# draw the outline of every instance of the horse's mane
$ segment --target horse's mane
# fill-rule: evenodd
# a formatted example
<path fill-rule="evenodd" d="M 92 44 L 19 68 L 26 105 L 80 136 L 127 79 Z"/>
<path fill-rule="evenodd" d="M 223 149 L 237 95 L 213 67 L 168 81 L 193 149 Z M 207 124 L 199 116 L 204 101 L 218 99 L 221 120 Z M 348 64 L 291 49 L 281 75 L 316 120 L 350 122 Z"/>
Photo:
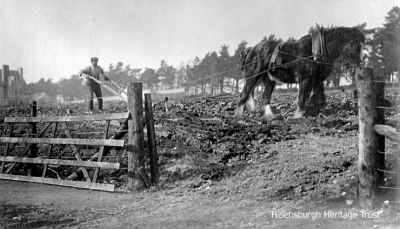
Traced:
<path fill-rule="evenodd" d="M 243 71 L 246 64 L 248 62 L 255 62 L 263 60 L 267 60 L 269 58 L 265 58 L 271 53 L 272 53 L 277 44 L 281 41 L 277 40 L 267 39 L 265 36 L 260 42 L 252 47 L 248 47 L 242 54 L 240 60 L 240 67 Z"/>
<path fill-rule="evenodd" d="M 302 36 L 299 40 L 302 40 L 307 39 L 311 37 L 311 35 L 306 35 Z"/>
<path fill-rule="evenodd" d="M 344 41 L 353 40 L 359 39 L 360 42 L 365 42 L 365 37 L 361 30 L 356 27 L 333 26 L 332 26 L 331 26 L 327 28 L 322 28 L 326 35 L 328 37 L 331 39 Z"/>

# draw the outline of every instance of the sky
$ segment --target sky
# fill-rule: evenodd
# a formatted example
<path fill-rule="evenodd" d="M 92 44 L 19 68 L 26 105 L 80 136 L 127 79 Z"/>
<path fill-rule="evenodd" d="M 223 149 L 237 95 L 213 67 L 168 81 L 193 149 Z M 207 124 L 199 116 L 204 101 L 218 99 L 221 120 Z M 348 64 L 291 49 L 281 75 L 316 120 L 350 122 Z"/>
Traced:
<path fill-rule="evenodd" d="M 310 27 L 318 23 L 324 25 L 351 26 L 366 22 L 368 28 L 382 26 L 389 10 L 394 6 L 400 6 L 400 0 L 262 0 L 88 0 L 0 0 L 0 64 L 8 64 L 12 70 L 23 66 L 25 79 L 28 83 L 44 78 L 50 78 L 55 82 L 63 78 L 68 78 L 84 67 L 90 65 L 90 57 L 95 56 L 99 57 L 99 65 L 107 70 L 110 63 L 115 64 L 120 61 L 134 68 L 150 67 L 157 69 L 162 59 L 177 67 L 197 57 L 202 58 L 207 52 L 219 50 L 222 44 L 228 45 L 231 55 L 240 42 L 245 40 L 252 46 L 271 34 L 283 39 L 291 37 L 298 38 L 306 34 Z"/>

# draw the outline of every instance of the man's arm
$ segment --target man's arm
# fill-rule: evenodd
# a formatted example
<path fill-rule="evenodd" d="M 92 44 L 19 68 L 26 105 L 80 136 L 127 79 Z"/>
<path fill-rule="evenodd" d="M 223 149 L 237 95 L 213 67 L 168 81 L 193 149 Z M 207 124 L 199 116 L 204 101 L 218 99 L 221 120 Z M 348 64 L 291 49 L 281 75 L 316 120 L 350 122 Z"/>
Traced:
<path fill-rule="evenodd" d="M 107 81 L 110 80 L 104 73 L 104 70 L 100 67 L 99 66 L 100 70 L 100 74 L 105 78 L 103 79 Z"/>
<path fill-rule="evenodd" d="M 85 74 L 90 74 L 90 66 L 88 67 L 86 67 L 80 70 L 79 72 L 79 76 L 81 76 L 83 72 Z"/>

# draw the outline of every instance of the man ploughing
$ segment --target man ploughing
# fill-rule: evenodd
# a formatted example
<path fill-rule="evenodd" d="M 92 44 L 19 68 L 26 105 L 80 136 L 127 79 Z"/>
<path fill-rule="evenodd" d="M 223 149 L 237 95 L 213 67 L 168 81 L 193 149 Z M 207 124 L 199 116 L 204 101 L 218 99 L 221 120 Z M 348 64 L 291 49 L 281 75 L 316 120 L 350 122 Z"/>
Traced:
<path fill-rule="evenodd" d="M 103 109 L 103 102 L 101 88 L 100 84 L 94 81 L 94 80 L 87 77 L 86 80 L 86 85 L 88 86 L 89 92 L 89 106 L 90 114 L 93 110 L 93 103 L 94 95 L 92 94 L 95 94 L 98 102 L 98 107 L 101 112 Z M 91 65 L 85 68 L 80 71 L 79 76 L 84 77 L 82 73 L 90 76 L 98 80 L 100 80 L 100 76 L 102 76 L 105 80 L 109 80 L 109 78 L 104 75 L 104 72 L 102 68 L 97 64 L 98 62 L 98 58 L 96 57 L 92 57 L 91 60 Z"/>

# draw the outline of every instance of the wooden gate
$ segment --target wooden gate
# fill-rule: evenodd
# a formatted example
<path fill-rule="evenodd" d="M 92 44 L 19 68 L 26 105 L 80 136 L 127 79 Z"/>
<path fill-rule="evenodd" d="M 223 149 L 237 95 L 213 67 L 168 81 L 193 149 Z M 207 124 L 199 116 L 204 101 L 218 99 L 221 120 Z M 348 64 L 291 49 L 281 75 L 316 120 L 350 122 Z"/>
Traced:
<path fill-rule="evenodd" d="M 119 140 L 107 139 L 110 125 L 110 120 L 127 119 L 130 113 L 114 113 L 112 114 L 91 115 L 79 116 L 64 116 L 42 117 L 10 117 L 4 118 L 9 127 L 8 137 L 0 137 L 0 143 L 5 143 L 5 149 L 0 156 L 0 179 L 14 180 L 73 187 L 96 190 L 110 191 L 114 191 L 115 188 L 113 184 L 109 184 L 97 183 L 99 169 L 119 169 L 120 163 L 112 163 L 102 162 L 105 147 L 120 147 L 124 146 L 124 140 Z M 70 129 L 68 127 L 67 123 L 76 122 L 81 122 L 83 121 L 105 121 L 106 125 L 105 130 L 101 139 L 82 139 L 72 138 Z M 50 178 L 46 177 L 48 165 L 61 165 L 78 167 L 82 171 L 86 181 L 76 181 L 61 179 Z M 76 160 L 68 160 L 56 159 L 52 153 L 53 145 L 70 145 Z M 97 161 L 83 161 L 78 147 L 83 145 L 90 146 L 99 146 Z M 17 123 L 28 124 L 31 126 L 31 137 L 13 137 L 14 128 Z M 27 164 L 28 170 L 27 175 L 15 175 L 11 174 L 16 164 L 20 163 Z M 9 156 L 12 150 L 14 144 L 26 144 L 20 156 Z M 40 177 L 31 175 L 32 164 L 40 164 L 44 166 Z M 45 155 L 37 158 L 38 144 L 41 145 L 45 144 Z M 57 130 L 60 126 L 67 138 L 57 137 Z M 39 133 L 36 128 L 38 122 L 46 124 Z M 50 138 L 44 137 L 46 132 L 53 126 Z M 91 178 L 87 168 L 95 169 Z M 14 147 L 14 151 L 18 147 Z"/>

